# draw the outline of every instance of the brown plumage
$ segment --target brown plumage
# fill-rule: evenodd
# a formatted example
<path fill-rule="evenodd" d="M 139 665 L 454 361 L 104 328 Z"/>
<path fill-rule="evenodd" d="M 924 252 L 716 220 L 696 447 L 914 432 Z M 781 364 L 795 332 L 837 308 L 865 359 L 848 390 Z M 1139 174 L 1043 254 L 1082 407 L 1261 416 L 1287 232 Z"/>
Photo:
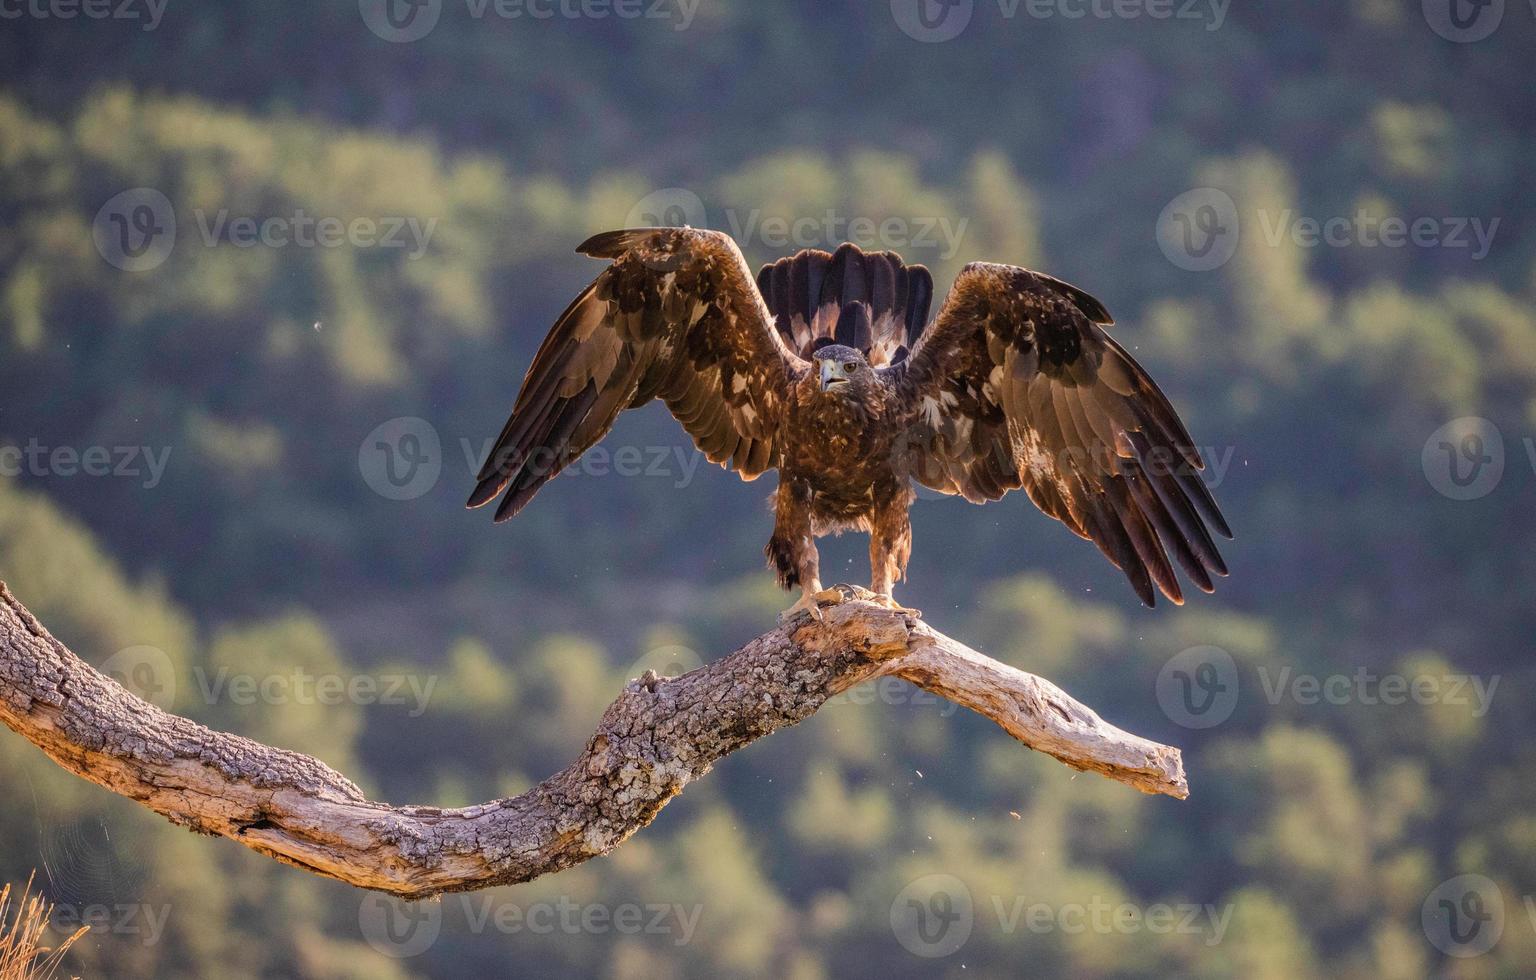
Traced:
<path fill-rule="evenodd" d="M 566 310 L 543 343 L 468 505 L 481 506 L 506 491 L 495 517 L 501 522 L 522 510 L 544 484 L 605 434 L 622 411 L 661 398 L 707 457 L 750 480 L 776 467 L 775 527 L 765 552 L 782 585 L 803 590 L 795 609 L 816 610 L 814 595 L 821 590 L 814 537 L 851 529 L 871 533 L 872 590 L 889 597 L 910 556 L 913 482 L 981 504 L 1022 487 L 1039 508 L 1100 548 L 1127 576 L 1145 604 L 1154 605 L 1156 591 L 1182 603 L 1174 562 L 1204 592 L 1227 571 L 1210 533 L 1232 534 L 1199 474 L 1204 464 L 1177 414 L 1148 375 L 1103 329 L 1114 322 L 1100 302 L 1076 287 L 1022 268 L 976 263 L 964 268 L 936 320 L 927 324 L 934 285 L 926 269 L 846 244 L 833 253 L 808 250 L 765 267 L 754 282 L 738 247 L 723 233 L 689 229 L 641 229 L 596 235 L 579 251 L 614 262 Z"/>

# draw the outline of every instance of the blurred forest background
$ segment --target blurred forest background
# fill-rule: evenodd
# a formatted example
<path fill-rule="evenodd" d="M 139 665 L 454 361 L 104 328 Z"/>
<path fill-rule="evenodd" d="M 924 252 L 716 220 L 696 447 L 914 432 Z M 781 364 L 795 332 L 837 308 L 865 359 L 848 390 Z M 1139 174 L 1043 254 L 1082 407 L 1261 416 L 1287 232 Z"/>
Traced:
<path fill-rule="evenodd" d="M 981 720 L 896 687 L 867 693 L 728 759 L 612 857 L 527 885 L 404 912 L 165 821 L 55 768 L 19 737 L 0 735 L 0 880 L 38 879 L 53 901 L 99 921 L 68 962 L 85 977 L 701 976 L 1516 977 L 1536 961 L 1536 707 L 1532 444 L 1536 429 L 1536 8 L 1510 0 L 1491 34 L 1447 18 L 1441 0 L 1136 4 L 963 4 L 964 31 L 943 41 L 905 3 L 644 0 L 645 17 L 593 16 L 574 1 L 498 7 L 448 0 L 427 36 L 404 41 L 371 2 L 114 1 L 114 17 L 61 16 L 68 4 L 0 5 L 0 450 L 0 575 L 66 643 L 182 715 L 322 758 L 386 801 L 462 805 L 519 791 L 569 762 L 627 677 L 718 657 L 766 629 L 788 602 L 762 564 L 768 490 L 707 466 L 659 405 L 625 419 L 605 445 L 646 459 L 630 476 L 587 466 L 504 527 L 463 509 L 476 457 L 501 425 L 535 345 L 598 264 L 572 254 L 581 239 L 659 209 L 736 233 L 754 263 L 849 235 L 933 266 L 942 293 L 963 262 L 981 258 L 1043 268 L 1099 295 L 1216 463 L 1209 476 L 1238 536 L 1218 595 L 1146 611 L 1103 558 L 1016 496 L 985 509 L 925 498 L 914 510 L 916 553 L 901 598 L 951 635 L 1058 682 L 1123 727 L 1185 748 L 1193 799 L 1154 799 L 1036 757 Z M 300 214 L 357 227 L 405 221 L 410 247 L 243 240 L 235 219 L 302 221 Z M 968 916 L 960 943 L 903 933 L 892 914 L 937 880 Z M 1190 928 L 1071 927 L 1070 908 L 1200 906 Z M 1219 669 L 1220 716 L 1191 716 L 1172 692 L 1192 663 Z M 165 227 L 147 187 L 174 210 L 175 248 L 124 259 L 111 240 Z M 864 540 L 826 545 L 824 578 L 866 581 Z M 303 676 L 341 678 L 353 693 L 335 705 L 304 694 Z M 599 910 L 575 927 L 537 927 L 531 909 Z M 1425 230 L 1393 247 L 1370 237 L 1389 217 Z M 1441 692 L 1389 704 L 1385 676 Z M 431 935 L 378 927 L 384 914 L 426 917 Z M 1232 254 L 1180 252 L 1179 224 Z M 785 243 L 767 218 L 822 220 Z M 1306 220 L 1341 219 L 1331 243 L 1307 238 Z M 1465 914 L 1447 935 L 1428 924 L 1437 907 Z M 86 472 L 93 446 L 108 452 L 117 475 Z M 1290 682 L 1344 677 L 1325 697 Z M 633 905 L 645 929 L 614 924 Z M 1193 190 L 1193 211 L 1164 214 Z"/>

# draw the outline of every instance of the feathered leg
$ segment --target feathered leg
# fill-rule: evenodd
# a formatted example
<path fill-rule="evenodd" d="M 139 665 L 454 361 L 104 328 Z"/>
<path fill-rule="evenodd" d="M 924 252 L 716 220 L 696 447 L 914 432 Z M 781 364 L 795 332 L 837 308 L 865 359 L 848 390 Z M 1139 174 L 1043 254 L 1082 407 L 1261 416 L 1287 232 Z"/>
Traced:
<path fill-rule="evenodd" d="M 893 598 L 894 583 L 904 578 L 911 550 L 911 528 L 908 512 L 911 497 L 910 493 L 876 510 L 871 521 L 870 536 L 871 590 L 885 599 L 892 608 L 900 608 Z"/>
<path fill-rule="evenodd" d="M 788 590 L 800 586 L 801 598 L 779 616 L 783 622 L 803 610 L 809 611 L 814 618 L 821 619 L 821 614 L 815 597 L 823 590 L 819 577 L 819 555 L 815 545 L 811 509 L 811 494 L 809 488 L 789 480 L 782 480 L 774 496 L 775 524 L 773 534 L 764 551 L 770 564 L 774 568 L 781 586 Z"/>

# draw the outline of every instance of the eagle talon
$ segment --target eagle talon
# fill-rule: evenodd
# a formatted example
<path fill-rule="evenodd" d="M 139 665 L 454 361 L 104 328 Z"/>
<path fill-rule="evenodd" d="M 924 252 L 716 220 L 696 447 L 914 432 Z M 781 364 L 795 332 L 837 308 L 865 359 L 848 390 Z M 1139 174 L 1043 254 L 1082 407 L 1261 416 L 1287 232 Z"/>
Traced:
<path fill-rule="evenodd" d="M 851 594 L 842 586 L 834 586 L 815 593 L 813 599 L 819 604 L 837 605 L 849 600 Z"/>
<path fill-rule="evenodd" d="M 881 593 L 872 593 L 868 599 L 871 603 L 881 606 L 894 612 L 905 614 L 920 618 L 922 611 L 903 606 L 889 594 Z"/>
<path fill-rule="evenodd" d="M 802 593 L 801 597 L 792 606 L 780 613 L 779 622 L 785 624 L 801 612 L 808 612 L 813 620 L 819 622 L 824 621 L 825 616 L 820 607 L 824 604 L 831 605 L 840 604 L 847 600 L 847 596 L 838 586 L 813 592 L 808 590 Z"/>
<path fill-rule="evenodd" d="M 816 602 L 816 594 L 806 592 L 790 607 L 781 612 L 778 617 L 779 623 L 784 624 L 789 622 L 802 612 L 808 612 L 813 620 L 821 621 L 823 616 Z"/>

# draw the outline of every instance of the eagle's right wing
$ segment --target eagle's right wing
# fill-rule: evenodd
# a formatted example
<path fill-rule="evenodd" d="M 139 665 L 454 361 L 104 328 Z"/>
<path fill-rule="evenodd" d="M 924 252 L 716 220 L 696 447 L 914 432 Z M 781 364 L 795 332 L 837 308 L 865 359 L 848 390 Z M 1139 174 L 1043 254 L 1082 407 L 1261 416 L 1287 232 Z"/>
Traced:
<path fill-rule="evenodd" d="M 469 507 L 482 506 L 510 487 L 495 514 L 498 522 L 514 517 L 546 482 L 608 432 L 620 412 L 660 396 L 710 461 L 729 466 L 748 481 L 777 465 L 779 453 L 774 441 L 793 379 L 808 366 L 783 344 L 738 247 L 728 236 L 714 231 L 666 228 L 619 231 L 597 235 L 579 247 L 580 253 L 615 260 L 564 312 L 536 354 L 511 414 L 480 474 Z"/>

